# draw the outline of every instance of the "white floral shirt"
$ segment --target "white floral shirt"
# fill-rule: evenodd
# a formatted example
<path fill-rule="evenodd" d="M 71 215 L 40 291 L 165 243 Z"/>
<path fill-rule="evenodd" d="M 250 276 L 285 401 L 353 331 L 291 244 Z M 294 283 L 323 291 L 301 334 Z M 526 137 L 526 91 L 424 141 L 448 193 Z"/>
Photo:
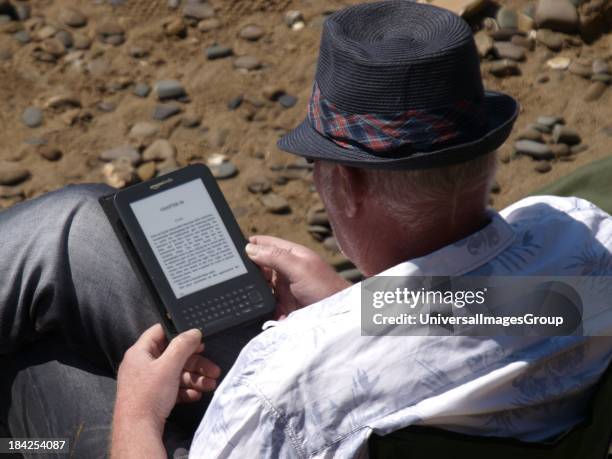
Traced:
<path fill-rule="evenodd" d="M 412 424 L 440 426 L 446 429 L 480 435 L 509 436 L 531 441 L 542 440 L 564 431 L 581 420 L 594 384 L 612 359 L 612 337 L 551 337 L 547 338 L 432 336 L 361 336 L 360 285 L 356 285 L 324 300 L 295 312 L 282 322 L 275 322 L 245 347 L 236 363 L 220 385 L 196 433 L 190 451 L 190 458 L 288 458 L 367 457 L 367 441 L 372 431 L 382 435 Z M 421 258 L 405 262 L 385 271 L 386 275 L 557 275 L 612 275 L 612 218 L 589 202 L 580 199 L 539 196 L 525 199 L 498 213 L 491 212 L 491 223 L 467 238 Z M 599 335 L 612 335 L 612 312 L 597 324 Z"/>

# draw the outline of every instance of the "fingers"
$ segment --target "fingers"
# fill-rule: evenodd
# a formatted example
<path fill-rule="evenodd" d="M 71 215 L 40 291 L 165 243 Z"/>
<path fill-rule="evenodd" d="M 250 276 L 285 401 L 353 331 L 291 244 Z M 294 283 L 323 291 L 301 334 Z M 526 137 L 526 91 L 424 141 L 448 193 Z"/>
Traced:
<path fill-rule="evenodd" d="M 198 354 L 194 354 L 188 358 L 186 363 L 184 369 L 190 372 L 210 378 L 215 379 L 219 378 L 221 373 L 221 369 L 214 363 L 208 359 Z"/>
<path fill-rule="evenodd" d="M 201 348 L 202 333 L 197 329 L 192 329 L 182 333 L 174 338 L 168 345 L 166 349 L 158 360 L 165 368 L 169 372 L 178 376 L 184 368 L 189 358 Z"/>
<path fill-rule="evenodd" d="M 167 344 L 167 340 L 163 328 L 160 324 L 155 324 L 144 332 L 139 338 L 133 346 L 133 348 L 149 353 L 152 356 L 156 358 L 162 353 Z"/>
<path fill-rule="evenodd" d="M 191 389 L 196 390 L 202 392 L 209 392 L 215 390 L 217 386 L 217 381 L 214 379 L 205 377 L 205 376 L 187 371 L 185 371 L 181 374 L 180 387 L 186 389 Z"/>
<path fill-rule="evenodd" d="M 256 245 L 269 246 L 274 246 L 284 250 L 291 251 L 297 255 L 301 255 L 311 251 L 309 249 L 302 245 L 276 237 L 263 235 L 254 235 L 249 238 L 249 242 Z"/>
<path fill-rule="evenodd" d="M 195 402 L 201 399 L 202 393 L 192 389 L 185 389 L 181 388 L 178 392 L 177 401 L 179 403 L 188 403 Z"/>
<path fill-rule="evenodd" d="M 245 249 L 250 259 L 263 268 L 268 268 L 276 271 L 283 275 L 290 281 L 296 277 L 301 266 L 299 257 L 292 253 L 291 249 L 287 250 L 273 245 L 257 245 L 249 242 Z"/>

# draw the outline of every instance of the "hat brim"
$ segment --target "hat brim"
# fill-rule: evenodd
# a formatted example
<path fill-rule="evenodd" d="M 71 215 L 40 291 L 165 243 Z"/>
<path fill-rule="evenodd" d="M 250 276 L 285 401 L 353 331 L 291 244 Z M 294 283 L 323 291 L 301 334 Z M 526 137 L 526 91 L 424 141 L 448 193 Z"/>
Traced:
<path fill-rule="evenodd" d="M 391 156 L 376 155 L 371 152 L 354 148 L 344 148 L 318 133 L 306 119 L 295 129 L 281 138 L 278 142 L 278 147 L 283 150 L 313 160 L 326 160 L 358 167 L 401 169 L 417 169 L 437 167 L 463 162 L 487 153 L 491 152 L 501 146 L 509 136 L 519 111 L 519 105 L 515 99 L 508 95 L 492 91 L 485 91 L 485 108 L 488 125 L 486 131 L 478 139 L 433 151 L 412 153 L 408 156 L 395 157 Z"/>

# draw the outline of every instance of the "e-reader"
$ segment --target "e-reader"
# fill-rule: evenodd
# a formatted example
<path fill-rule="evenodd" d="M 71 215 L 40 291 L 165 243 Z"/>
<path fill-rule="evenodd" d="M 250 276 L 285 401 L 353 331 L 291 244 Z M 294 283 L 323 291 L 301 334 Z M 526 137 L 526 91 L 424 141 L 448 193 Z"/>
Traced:
<path fill-rule="evenodd" d="M 270 288 L 259 269 L 245 254 L 246 241 L 214 177 L 205 165 L 194 164 L 146 182 L 137 184 L 99 199 L 135 270 L 145 284 L 160 313 L 166 333 L 170 336 L 192 328 L 199 328 L 206 337 L 226 329 L 269 317 L 275 309 L 275 301 Z"/>

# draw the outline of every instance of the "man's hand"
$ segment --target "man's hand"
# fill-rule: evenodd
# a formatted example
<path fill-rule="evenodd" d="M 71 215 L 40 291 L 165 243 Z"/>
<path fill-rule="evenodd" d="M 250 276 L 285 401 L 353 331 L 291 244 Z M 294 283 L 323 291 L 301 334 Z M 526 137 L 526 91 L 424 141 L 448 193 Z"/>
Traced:
<path fill-rule="evenodd" d="M 261 267 L 268 281 L 274 289 L 278 304 L 277 317 L 281 318 L 295 310 L 317 302 L 352 285 L 345 280 L 315 252 L 301 245 L 271 236 L 254 236 L 249 239 L 246 249 L 248 256 Z"/>
<path fill-rule="evenodd" d="M 177 402 L 191 402 L 199 400 L 203 392 L 212 391 L 216 386 L 216 380 L 220 375 L 219 367 L 199 354 L 204 350 L 201 332 L 195 328 L 179 335 L 168 344 L 162 326 L 158 324 L 145 331 L 134 345 L 127 351 L 119 368 L 117 382 L 117 393 L 113 423 L 111 456 L 115 458 L 124 457 L 148 457 L 155 456 L 166 457 L 161 440 L 166 419 Z"/>

